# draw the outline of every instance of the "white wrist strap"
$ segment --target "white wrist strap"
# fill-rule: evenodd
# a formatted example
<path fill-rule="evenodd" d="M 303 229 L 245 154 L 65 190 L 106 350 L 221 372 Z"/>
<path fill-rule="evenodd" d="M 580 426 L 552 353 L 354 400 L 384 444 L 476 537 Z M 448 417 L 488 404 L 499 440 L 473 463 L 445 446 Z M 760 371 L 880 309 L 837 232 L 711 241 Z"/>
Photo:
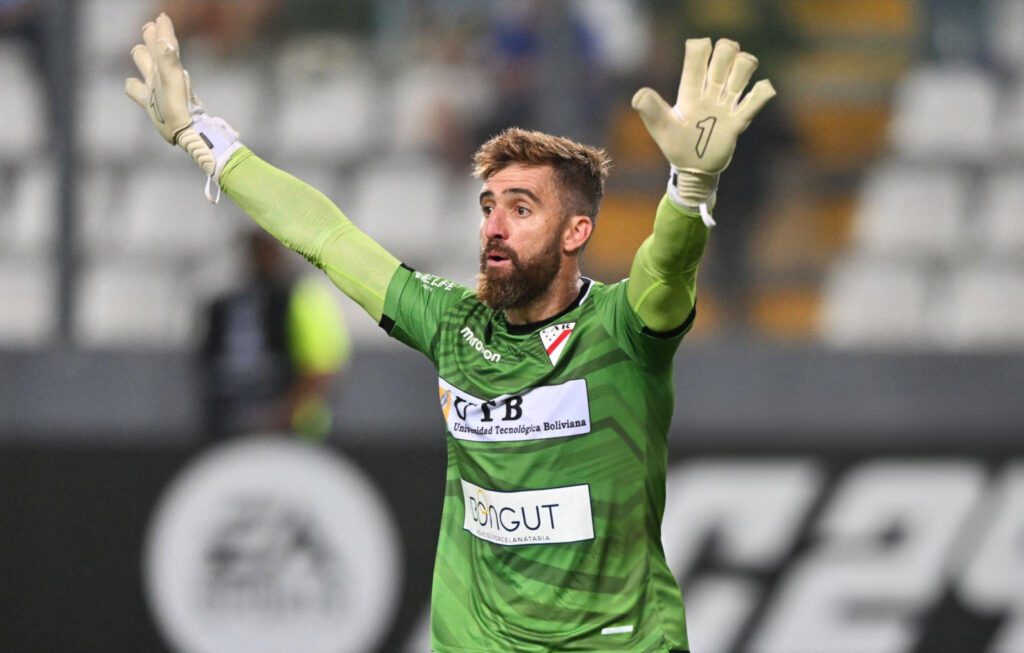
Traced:
<path fill-rule="evenodd" d="M 195 109 L 193 113 L 193 121 L 191 126 L 183 131 L 177 138 L 178 144 L 189 153 L 207 176 L 205 192 L 208 201 L 215 204 L 219 202 L 220 196 L 219 177 L 232 154 L 243 146 L 238 140 L 238 133 L 223 119 L 211 116 L 201 109 Z M 216 195 L 213 194 L 212 187 L 216 187 Z"/>
<path fill-rule="evenodd" d="M 711 214 L 711 209 L 715 203 L 717 192 L 717 174 L 714 179 L 710 194 L 704 200 L 695 205 L 683 199 L 680 188 L 681 183 L 685 183 L 685 180 L 694 176 L 691 172 L 671 166 L 670 175 L 667 187 L 667 193 L 671 201 L 679 207 L 692 211 L 699 210 L 703 222 L 709 229 L 717 225 Z"/>

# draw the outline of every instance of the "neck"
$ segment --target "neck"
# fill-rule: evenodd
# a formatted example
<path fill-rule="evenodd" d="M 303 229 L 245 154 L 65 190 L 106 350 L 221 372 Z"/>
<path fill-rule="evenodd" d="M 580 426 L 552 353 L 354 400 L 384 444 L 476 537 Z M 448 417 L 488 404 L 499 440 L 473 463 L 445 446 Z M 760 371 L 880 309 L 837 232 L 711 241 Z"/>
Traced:
<path fill-rule="evenodd" d="M 578 267 L 574 266 L 569 266 L 559 272 L 544 294 L 526 306 L 514 309 L 508 309 L 504 311 L 507 322 L 513 325 L 541 322 L 558 314 L 573 302 L 579 294 L 582 282 Z"/>

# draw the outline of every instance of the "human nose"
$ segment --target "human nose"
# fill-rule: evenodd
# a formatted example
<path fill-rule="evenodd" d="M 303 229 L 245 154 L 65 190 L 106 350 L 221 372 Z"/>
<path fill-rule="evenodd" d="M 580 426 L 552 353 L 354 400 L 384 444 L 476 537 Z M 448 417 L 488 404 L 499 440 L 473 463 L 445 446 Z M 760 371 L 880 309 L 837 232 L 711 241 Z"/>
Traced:
<path fill-rule="evenodd" d="M 483 229 L 485 240 L 490 240 L 494 239 L 501 240 L 507 240 L 508 236 L 508 222 L 506 217 L 500 209 L 495 206 L 489 214 L 484 217 Z"/>

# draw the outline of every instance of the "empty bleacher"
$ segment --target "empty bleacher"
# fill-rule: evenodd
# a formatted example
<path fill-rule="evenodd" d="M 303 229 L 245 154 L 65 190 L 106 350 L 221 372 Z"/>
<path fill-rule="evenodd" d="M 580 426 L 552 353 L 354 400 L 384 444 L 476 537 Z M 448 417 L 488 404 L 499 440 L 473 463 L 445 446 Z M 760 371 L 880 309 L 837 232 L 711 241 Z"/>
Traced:
<path fill-rule="evenodd" d="M 994 0 L 983 7 L 988 34 L 984 56 L 964 59 L 927 56 L 920 44 L 928 40 L 923 5 L 905 0 L 829 3 L 789 0 L 780 4 L 802 44 L 776 85 L 796 133 L 794 148 L 774 168 L 782 192 L 760 217 L 751 246 L 752 294 L 745 303 L 754 337 L 780 337 L 847 348 L 1019 349 L 1024 343 L 1020 320 L 1024 262 L 1024 0 Z M 485 62 L 471 57 L 420 57 L 414 47 L 385 55 L 364 35 L 289 35 L 244 56 L 224 57 L 197 40 L 183 43 L 197 93 L 210 111 L 228 118 L 260 155 L 326 193 L 362 228 L 410 264 L 472 285 L 477 264 L 478 182 L 444 153 L 447 135 L 438 125 L 478 123 L 496 109 L 497 81 Z M 76 345 L 89 348 L 184 348 L 195 347 L 202 305 L 241 277 L 237 237 L 251 225 L 229 201 L 213 207 L 203 198 L 203 177 L 152 131 L 144 114 L 123 95 L 123 79 L 135 72 L 127 53 L 154 6 L 129 0 L 89 0 L 79 3 L 81 60 L 77 119 L 78 163 L 75 205 L 73 332 Z M 60 303 L 56 288 L 61 262 L 55 162 L 49 152 L 45 90 L 25 42 L 4 38 L 0 43 L 0 118 L 6 126 L 0 156 L 0 305 L 20 307 L 0 316 L 0 347 L 41 347 L 53 339 Z M 585 258 L 587 270 L 606 280 L 627 273 L 633 250 L 646 232 L 660 183 L 636 183 L 637 172 L 657 178 L 665 166 L 631 110 L 625 104 L 608 119 L 607 144 L 617 164 L 597 235 Z M 708 284 L 702 286 L 703 327 L 713 324 L 717 306 L 733 300 L 715 296 L 713 251 Z M 382 341 L 355 325 L 356 338 L 375 346 Z M 732 175 L 722 192 L 738 192 L 742 180 Z"/>

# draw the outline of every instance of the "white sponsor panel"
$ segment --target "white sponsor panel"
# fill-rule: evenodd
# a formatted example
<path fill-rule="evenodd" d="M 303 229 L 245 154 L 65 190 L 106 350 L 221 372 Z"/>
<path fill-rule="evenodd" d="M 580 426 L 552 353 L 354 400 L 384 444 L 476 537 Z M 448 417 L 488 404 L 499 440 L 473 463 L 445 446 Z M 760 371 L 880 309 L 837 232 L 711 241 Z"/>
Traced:
<path fill-rule="evenodd" d="M 143 563 L 146 594 L 163 635 L 173 650 L 203 653 L 242 651 L 249 653 L 293 652 L 327 653 L 376 650 L 390 623 L 397 605 L 400 556 L 397 535 L 387 507 L 370 480 L 356 467 L 328 449 L 276 436 L 240 438 L 206 452 L 189 464 L 167 489 L 154 514 L 148 531 Z"/>
<path fill-rule="evenodd" d="M 490 400 L 480 399 L 458 389 L 439 377 L 439 399 L 449 432 L 457 439 L 482 442 L 514 442 L 571 436 L 590 433 L 591 427 L 586 380 L 576 379 L 560 385 L 535 387 L 520 394 L 503 395 Z"/>
<path fill-rule="evenodd" d="M 589 488 L 588 484 L 546 489 L 511 492 L 499 492 L 482 488 L 461 479 L 465 505 L 464 529 L 481 539 L 498 544 L 515 545 L 568 543 L 593 539 L 594 535 Z"/>

